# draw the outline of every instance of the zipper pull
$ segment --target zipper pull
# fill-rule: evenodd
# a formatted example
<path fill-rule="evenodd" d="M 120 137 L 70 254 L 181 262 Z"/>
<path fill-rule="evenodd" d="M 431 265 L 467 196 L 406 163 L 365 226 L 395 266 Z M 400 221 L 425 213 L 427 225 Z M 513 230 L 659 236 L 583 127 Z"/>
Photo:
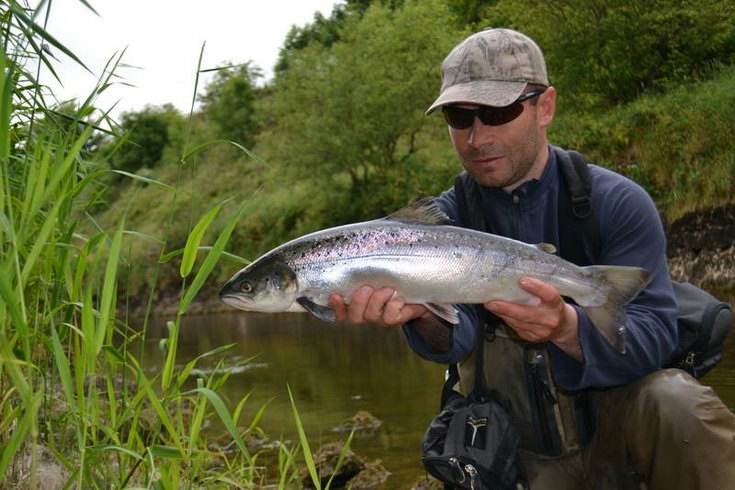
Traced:
<path fill-rule="evenodd" d="M 465 480 L 465 474 L 457 458 L 452 457 L 448 459 L 448 463 L 456 478 L 458 483 L 463 483 Z"/>
<path fill-rule="evenodd" d="M 533 379 L 540 387 L 544 395 L 555 404 L 557 401 L 547 382 L 541 374 L 542 365 L 545 363 L 545 355 L 540 351 L 532 351 L 529 361 L 530 365 L 530 374 Z"/>
<path fill-rule="evenodd" d="M 695 362 L 696 354 L 693 350 L 687 353 L 687 354 L 684 360 L 685 369 L 694 376 L 696 377 L 696 371 Z"/>
<path fill-rule="evenodd" d="M 470 464 L 466 464 L 464 468 L 466 472 L 470 475 L 470 486 L 471 490 L 475 490 L 475 483 L 477 475 L 478 472 L 474 466 Z"/>

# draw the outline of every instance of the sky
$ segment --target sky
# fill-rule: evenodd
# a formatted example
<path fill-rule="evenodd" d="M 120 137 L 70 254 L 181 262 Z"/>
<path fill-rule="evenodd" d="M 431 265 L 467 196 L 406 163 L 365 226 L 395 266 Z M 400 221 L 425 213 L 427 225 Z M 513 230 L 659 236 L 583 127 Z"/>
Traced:
<path fill-rule="evenodd" d="M 41 82 L 49 85 L 58 99 L 85 98 L 91 92 L 109 59 L 125 50 L 122 63 L 127 65 L 116 72 L 131 87 L 120 83 L 107 90 L 95 105 L 106 110 L 114 105 L 113 116 L 128 110 L 140 110 L 147 104 L 159 105 L 170 102 L 183 112 L 188 112 L 191 106 L 196 70 L 202 44 L 206 42 L 201 69 L 216 67 L 228 62 L 237 64 L 249 61 L 262 69 L 266 80 L 271 78 L 277 57 L 286 35 L 293 25 L 302 26 L 313 21 L 315 11 L 329 17 L 336 0 L 86 0 L 100 15 L 95 15 L 78 0 L 56 0 L 51 2 L 51 9 L 47 31 L 79 57 L 92 72 L 88 72 L 57 50 L 51 48 L 59 62 L 54 66 L 64 86 L 59 86 L 48 71 L 41 73 Z M 200 76 L 199 91 L 211 78 L 212 74 Z"/>

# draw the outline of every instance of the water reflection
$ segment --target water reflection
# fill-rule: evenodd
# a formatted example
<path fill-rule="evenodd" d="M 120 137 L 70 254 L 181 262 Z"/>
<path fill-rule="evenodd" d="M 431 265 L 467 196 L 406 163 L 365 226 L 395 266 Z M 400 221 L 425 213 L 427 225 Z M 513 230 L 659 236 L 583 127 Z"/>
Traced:
<path fill-rule="evenodd" d="M 207 351 L 225 344 L 237 344 L 227 352 L 227 365 L 236 366 L 238 361 L 256 356 L 247 369 L 233 373 L 220 392 L 234 406 L 246 393 L 251 392 L 244 420 L 248 422 L 262 404 L 270 401 L 261 424 L 269 436 L 297 439 L 286 386 L 290 384 L 301 417 L 314 449 L 324 442 L 345 438 L 331 430 L 361 410 L 367 410 L 384 423 L 374 435 L 353 442 L 354 451 L 368 459 L 380 459 L 392 474 L 390 480 L 392 488 L 408 488 L 423 472 L 420 462 L 419 443 L 424 430 L 437 411 L 443 375 L 443 367 L 420 359 L 407 347 L 400 329 L 325 323 L 305 314 L 266 314 L 235 312 L 235 313 L 185 317 L 180 334 L 178 363 L 182 364 Z M 158 339 L 165 335 L 164 321 L 151 323 L 144 359 L 145 369 L 154 372 L 160 368 L 163 358 L 158 348 Z M 199 368 L 212 368 L 214 363 L 210 362 Z"/>
<path fill-rule="evenodd" d="M 287 382 L 293 391 L 299 411 L 314 449 L 322 443 L 345 437 L 331 430 L 361 410 L 367 410 L 384 422 L 374 436 L 356 440 L 353 446 L 357 453 L 369 459 L 381 459 L 391 474 L 389 488 L 406 488 L 422 474 L 418 445 L 425 428 L 436 413 L 443 374 L 441 366 L 421 360 L 406 345 L 400 329 L 325 323 L 305 314 L 266 314 L 234 312 L 233 313 L 185 317 L 181 329 L 178 360 L 181 365 L 205 352 L 226 344 L 236 344 L 226 354 L 227 366 L 235 369 L 221 391 L 233 407 L 247 393 L 251 393 L 242 423 L 247 423 L 263 403 L 270 402 L 261 424 L 271 438 L 297 439 L 286 388 Z M 714 387 L 727 405 L 735 408 L 735 338 L 730 337 L 723 362 L 702 380 Z M 157 343 L 165 334 L 163 319 L 150 325 L 144 358 L 146 369 L 152 372 L 159 370 L 163 361 Z M 238 362 L 254 357 L 246 367 L 238 367 Z M 206 371 L 214 366 L 211 361 L 198 367 Z"/>

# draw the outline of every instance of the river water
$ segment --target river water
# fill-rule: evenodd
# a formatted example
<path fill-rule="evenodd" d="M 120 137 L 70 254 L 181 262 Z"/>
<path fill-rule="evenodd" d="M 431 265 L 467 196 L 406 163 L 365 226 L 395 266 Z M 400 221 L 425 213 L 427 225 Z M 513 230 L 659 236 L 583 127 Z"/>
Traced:
<path fill-rule="evenodd" d="M 261 404 L 268 403 L 261 425 L 271 439 L 298 440 L 287 391 L 290 386 L 313 451 L 324 443 L 346 438 L 332 429 L 361 411 L 368 411 L 384 423 L 372 434 L 357 437 L 353 442 L 352 449 L 365 460 L 380 459 L 387 470 L 391 472 L 386 488 L 409 488 L 424 473 L 420 463 L 419 443 L 424 430 L 437 411 L 444 367 L 420 359 L 407 347 L 400 329 L 367 325 L 327 324 L 307 314 L 263 314 L 234 311 L 230 313 L 190 316 L 184 318 L 180 335 L 178 361 L 181 365 L 203 353 L 225 344 L 236 344 L 226 354 L 226 365 L 233 368 L 233 373 L 220 392 L 233 407 L 246 393 L 251 393 L 241 425 L 247 425 Z M 703 383 L 713 385 L 727 405 L 735 408 L 735 336 L 731 336 L 723 362 L 703 379 Z M 152 373 L 159 371 L 162 363 L 158 342 L 165 335 L 164 320 L 151 322 L 144 357 L 145 370 Z M 254 356 L 246 365 L 237 365 Z M 210 362 L 201 368 L 213 367 Z"/>

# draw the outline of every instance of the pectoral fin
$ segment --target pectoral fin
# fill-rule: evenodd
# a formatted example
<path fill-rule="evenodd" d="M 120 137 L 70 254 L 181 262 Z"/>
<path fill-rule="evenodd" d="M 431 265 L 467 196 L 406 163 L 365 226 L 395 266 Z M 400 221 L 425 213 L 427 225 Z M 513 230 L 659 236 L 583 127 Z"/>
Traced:
<path fill-rule="evenodd" d="M 330 322 L 335 322 L 336 318 L 334 310 L 328 307 L 317 304 L 311 300 L 304 296 L 303 296 L 296 299 L 301 306 L 318 318 L 325 321 Z"/>
<path fill-rule="evenodd" d="M 453 305 L 445 305 L 430 303 L 424 303 L 424 306 L 437 316 L 450 323 L 454 325 L 459 323 L 458 313 Z"/>

